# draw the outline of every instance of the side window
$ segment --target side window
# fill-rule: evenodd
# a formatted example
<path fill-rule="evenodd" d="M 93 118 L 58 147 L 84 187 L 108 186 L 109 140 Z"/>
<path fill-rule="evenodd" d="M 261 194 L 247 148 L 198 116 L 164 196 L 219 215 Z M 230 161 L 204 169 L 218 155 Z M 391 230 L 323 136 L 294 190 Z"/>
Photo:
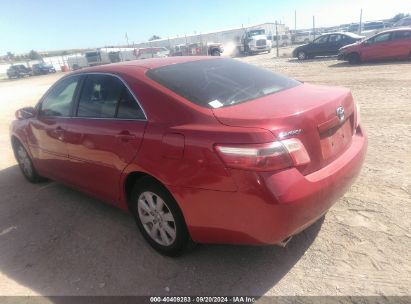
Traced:
<path fill-rule="evenodd" d="M 393 33 L 393 40 L 402 40 L 411 39 L 411 31 L 398 31 Z"/>
<path fill-rule="evenodd" d="M 44 116 L 48 117 L 55 116 L 60 116 L 65 117 L 70 116 L 71 108 L 76 90 L 80 77 L 81 76 L 74 76 L 63 80 L 55 86 L 43 100 L 41 106 L 40 116 Z"/>
<path fill-rule="evenodd" d="M 342 40 L 341 37 L 341 35 L 337 34 L 332 34 L 334 35 L 330 35 L 329 40 L 329 42 L 337 42 L 341 40 Z"/>
<path fill-rule="evenodd" d="M 78 117 L 105 118 L 114 118 L 116 113 L 116 107 L 122 93 L 123 85 L 120 80 L 115 77 L 108 75 L 88 75 L 86 79 L 81 94 L 77 114 Z"/>
<path fill-rule="evenodd" d="M 145 119 L 145 116 L 142 110 L 136 101 L 127 88 L 124 88 L 123 93 L 122 95 L 119 103 L 117 116 L 118 118 L 129 119 Z"/>
<path fill-rule="evenodd" d="M 322 36 L 318 38 L 314 41 L 314 43 L 319 44 L 323 43 L 327 43 L 328 39 L 329 36 L 327 35 L 323 36 Z"/>
<path fill-rule="evenodd" d="M 373 39 L 373 43 L 380 43 L 389 41 L 391 38 L 391 33 L 385 33 L 374 37 Z"/>
<path fill-rule="evenodd" d="M 107 75 L 88 75 L 84 83 L 79 102 L 77 113 L 77 117 L 102 118 L 115 118 L 115 117 L 127 119 L 144 119 L 145 117 L 143 112 L 137 102 L 126 87 L 121 80 L 113 76 Z"/>

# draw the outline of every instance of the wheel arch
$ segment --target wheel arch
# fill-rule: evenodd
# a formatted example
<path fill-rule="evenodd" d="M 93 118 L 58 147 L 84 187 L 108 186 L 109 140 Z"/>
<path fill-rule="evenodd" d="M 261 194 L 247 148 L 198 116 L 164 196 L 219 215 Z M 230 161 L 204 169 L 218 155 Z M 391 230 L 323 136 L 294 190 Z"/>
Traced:
<path fill-rule="evenodd" d="M 154 176 L 148 173 L 143 171 L 133 170 L 134 171 L 127 172 L 127 173 L 124 178 L 122 185 L 122 192 L 126 206 L 119 206 L 123 208 L 125 207 L 128 211 L 130 211 L 131 195 L 133 188 L 135 184 L 136 183 L 143 178 L 149 178 L 156 182 L 166 189 L 169 194 L 173 197 L 181 211 L 182 211 L 177 201 L 172 193 L 165 183 L 164 183 L 160 180 Z"/>
<path fill-rule="evenodd" d="M 13 153 L 16 153 L 16 148 L 18 144 L 22 145 L 27 152 L 28 152 L 30 157 L 32 158 L 32 154 L 30 150 L 27 146 L 25 142 L 17 135 L 16 134 L 12 134 L 11 137 L 11 143 L 13 151 Z"/>
<path fill-rule="evenodd" d="M 157 178 L 150 174 L 143 171 L 139 171 L 135 170 L 137 171 L 132 171 L 127 173 L 124 178 L 123 186 L 122 191 L 123 197 L 124 199 L 119 207 L 132 213 L 131 204 L 131 197 L 134 185 L 137 182 L 143 178 L 147 177 L 151 179 L 155 182 L 162 186 L 169 194 L 173 198 L 176 203 L 177 207 L 181 213 L 184 223 L 187 228 L 189 235 L 192 235 L 188 224 L 187 223 L 186 215 L 182 207 L 171 191 L 167 185 Z"/>

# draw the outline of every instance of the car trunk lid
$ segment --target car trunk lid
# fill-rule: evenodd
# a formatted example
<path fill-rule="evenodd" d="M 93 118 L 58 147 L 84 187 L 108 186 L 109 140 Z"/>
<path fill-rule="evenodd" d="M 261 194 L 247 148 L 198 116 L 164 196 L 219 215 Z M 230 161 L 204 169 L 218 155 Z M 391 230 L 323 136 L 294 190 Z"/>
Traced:
<path fill-rule="evenodd" d="M 214 116 L 224 125 L 259 128 L 267 129 L 272 132 L 277 139 L 296 137 L 301 140 L 310 156 L 311 162 L 299 170 L 304 174 L 309 174 L 327 165 L 340 155 L 350 146 L 354 129 L 354 104 L 351 93 L 348 89 L 307 84 L 303 84 L 296 87 L 250 101 L 231 106 L 213 109 Z"/>

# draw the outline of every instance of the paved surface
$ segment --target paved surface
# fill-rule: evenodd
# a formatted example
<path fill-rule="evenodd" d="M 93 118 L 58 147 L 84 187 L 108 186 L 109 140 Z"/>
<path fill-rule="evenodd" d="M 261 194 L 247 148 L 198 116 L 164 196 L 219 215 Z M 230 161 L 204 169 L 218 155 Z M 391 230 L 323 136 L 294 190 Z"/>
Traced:
<path fill-rule="evenodd" d="M 318 295 L 408 295 L 411 288 L 411 173 L 411 113 L 409 109 L 411 98 L 411 66 L 410 62 L 373 64 L 352 67 L 332 59 L 314 60 L 301 63 L 284 59 L 276 60 L 270 55 L 259 55 L 241 59 L 283 73 L 304 81 L 321 84 L 346 86 L 352 89 L 354 97 L 361 106 L 362 119 L 371 141 L 365 166 L 357 182 L 345 196 L 339 200 L 326 217 L 293 239 L 286 248 L 271 246 L 259 247 L 237 246 L 199 246 L 189 254 L 176 259 L 163 257 L 150 248 L 137 231 L 131 216 L 55 182 L 33 185 L 25 181 L 15 164 L 9 145 L 8 127 L 16 109 L 25 105 L 33 105 L 41 95 L 61 74 L 0 83 L 0 295 L 177 295 L 189 294 Z"/>

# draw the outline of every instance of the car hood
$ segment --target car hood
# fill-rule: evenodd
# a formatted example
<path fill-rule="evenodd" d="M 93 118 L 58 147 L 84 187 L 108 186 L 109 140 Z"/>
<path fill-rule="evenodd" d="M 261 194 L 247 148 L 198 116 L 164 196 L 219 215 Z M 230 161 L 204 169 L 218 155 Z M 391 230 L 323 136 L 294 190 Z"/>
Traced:
<path fill-rule="evenodd" d="M 293 52 L 295 53 L 296 52 L 307 47 L 307 46 L 311 44 L 309 43 L 305 44 L 299 46 L 295 48 Z"/>
<path fill-rule="evenodd" d="M 344 50 L 355 46 L 360 45 L 360 44 L 362 41 L 363 40 L 359 40 L 351 44 L 346 45 L 340 48 L 340 50 Z"/>

